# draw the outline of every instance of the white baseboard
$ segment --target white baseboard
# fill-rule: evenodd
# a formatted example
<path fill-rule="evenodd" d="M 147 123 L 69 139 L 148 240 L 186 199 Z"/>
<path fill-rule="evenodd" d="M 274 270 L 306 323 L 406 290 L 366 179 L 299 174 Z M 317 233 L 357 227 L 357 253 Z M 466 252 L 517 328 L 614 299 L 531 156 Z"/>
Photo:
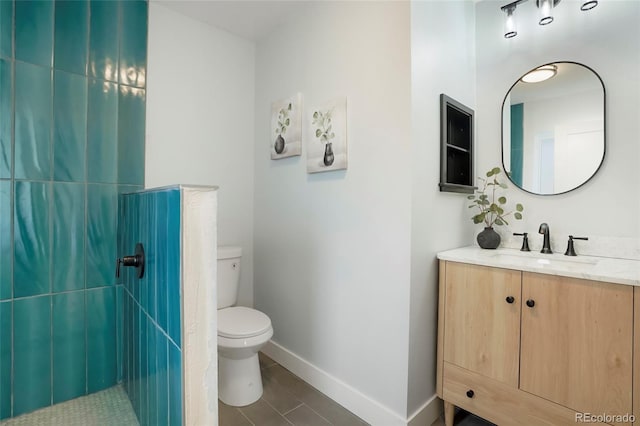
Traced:
<path fill-rule="evenodd" d="M 435 395 L 422 405 L 413 415 L 409 417 L 408 426 L 431 426 L 442 413 L 443 411 L 443 401 Z"/>
<path fill-rule="evenodd" d="M 262 350 L 267 355 L 287 369 L 362 419 L 374 426 L 430 426 L 441 413 L 441 402 L 435 396 L 427 402 L 408 419 L 398 414 L 345 383 L 307 361 L 289 350 L 270 340 Z"/>

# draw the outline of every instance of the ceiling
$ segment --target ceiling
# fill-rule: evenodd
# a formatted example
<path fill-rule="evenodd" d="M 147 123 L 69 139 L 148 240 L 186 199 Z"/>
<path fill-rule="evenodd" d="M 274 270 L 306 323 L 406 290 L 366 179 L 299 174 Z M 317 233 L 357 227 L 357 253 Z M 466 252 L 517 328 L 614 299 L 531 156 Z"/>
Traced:
<path fill-rule="evenodd" d="M 271 32 L 293 15 L 303 9 L 307 3 L 306 1 L 248 0 L 150 0 L 156 3 L 192 18 L 217 27 L 248 40 L 257 41 Z"/>

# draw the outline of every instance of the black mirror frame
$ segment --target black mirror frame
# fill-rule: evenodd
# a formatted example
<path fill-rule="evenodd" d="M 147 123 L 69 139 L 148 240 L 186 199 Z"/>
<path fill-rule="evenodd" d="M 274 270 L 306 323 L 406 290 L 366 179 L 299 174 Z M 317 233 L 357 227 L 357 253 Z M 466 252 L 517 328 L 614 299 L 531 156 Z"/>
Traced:
<path fill-rule="evenodd" d="M 502 168 L 510 182 L 517 188 L 530 194 L 541 196 L 551 196 L 565 194 L 580 188 L 589 182 L 598 172 L 601 168 L 605 160 L 607 144 L 607 121 L 606 94 L 606 89 L 603 81 L 599 74 L 592 68 L 581 63 L 572 61 L 554 61 L 534 67 L 520 76 L 510 87 L 503 100 L 500 112 L 501 120 L 501 158 Z M 603 95 L 603 113 L 604 117 L 603 132 L 603 143 L 604 145 L 602 158 L 598 166 L 591 176 L 579 185 L 566 191 L 556 193 L 542 194 L 530 191 L 521 187 L 515 183 L 507 172 L 504 163 L 505 154 L 504 149 L 504 106 L 511 91 L 520 81 L 523 76 L 537 68 L 548 65 L 556 64 L 559 63 L 564 63 L 578 65 L 588 69 L 596 76 L 602 85 Z"/>

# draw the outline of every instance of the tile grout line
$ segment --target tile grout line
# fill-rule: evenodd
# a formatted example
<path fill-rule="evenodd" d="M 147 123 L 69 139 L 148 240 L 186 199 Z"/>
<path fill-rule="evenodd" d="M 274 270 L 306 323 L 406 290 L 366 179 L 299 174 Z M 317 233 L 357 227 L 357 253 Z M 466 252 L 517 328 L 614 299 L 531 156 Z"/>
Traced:
<path fill-rule="evenodd" d="M 274 412 L 284 419 L 286 422 L 293 425 L 293 423 L 289 421 L 290 420 L 286 418 L 284 414 L 282 414 L 265 399 L 261 397 L 260 400 L 261 400 L 270 407 L 274 410 Z M 292 411 L 294 410 L 289 410 Z"/>
<path fill-rule="evenodd" d="M 302 402 L 299 403 L 301 404 L 299 404 L 293 408 L 281 414 L 283 416 L 285 416 L 299 408 L 303 405 L 306 405 Z"/>
<path fill-rule="evenodd" d="M 240 413 L 252 426 L 256 426 L 243 412 L 240 408 L 236 407 L 233 408 Z"/>

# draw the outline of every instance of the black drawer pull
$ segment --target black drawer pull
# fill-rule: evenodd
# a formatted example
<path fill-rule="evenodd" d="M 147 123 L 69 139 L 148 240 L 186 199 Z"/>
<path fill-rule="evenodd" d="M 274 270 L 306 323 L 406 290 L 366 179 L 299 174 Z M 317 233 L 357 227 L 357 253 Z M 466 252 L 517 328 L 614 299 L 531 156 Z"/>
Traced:
<path fill-rule="evenodd" d="M 469 398 L 473 398 L 474 396 L 474 391 L 472 390 L 468 390 L 466 393 L 467 397 Z"/>
<path fill-rule="evenodd" d="M 531 299 L 530 299 L 526 301 L 526 305 L 530 308 L 534 307 L 535 305 L 535 301 Z"/>
<path fill-rule="evenodd" d="M 514 303 L 515 299 L 513 296 L 509 296 L 505 298 L 506 302 L 510 304 Z"/>

